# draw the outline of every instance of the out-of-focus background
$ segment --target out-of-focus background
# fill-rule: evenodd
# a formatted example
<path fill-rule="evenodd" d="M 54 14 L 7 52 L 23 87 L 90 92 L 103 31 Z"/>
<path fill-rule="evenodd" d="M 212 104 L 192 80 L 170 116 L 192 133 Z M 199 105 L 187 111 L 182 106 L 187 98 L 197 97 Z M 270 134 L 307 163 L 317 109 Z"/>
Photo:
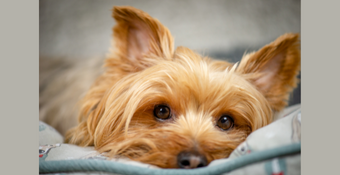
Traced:
<path fill-rule="evenodd" d="M 170 1 L 148 0 L 139 1 L 137 0 L 102 0 L 98 1 L 90 0 L 39 0 L 39 48 L 40 56 L 53 59 L 63 58 L 76 59 L 86 59 L 92 57 L 104 56 L 107 53 L 111 43 L 112 28 L 115 23 L 111 16 L 111 9 L 115 6 L 127 5 L 133 6 L 146 12 L 164 24 L 171 32 L 175 40 L 175 46 L 185 46 L 202 54 L 210 56 L 214 58 L 223 59 L 234 62 L 239 61 L 245 51 L 250 52 L 258 49 L 274 40 L 279 36 L 287 32 L 300 33 L 301 25 L 301 6 L 300 0 L 219 0 L 210 1 L 206 0 L 174 0 Z M 299 86 L 292 95 L 290 105 L 300 103 L 301 90 Z"/>

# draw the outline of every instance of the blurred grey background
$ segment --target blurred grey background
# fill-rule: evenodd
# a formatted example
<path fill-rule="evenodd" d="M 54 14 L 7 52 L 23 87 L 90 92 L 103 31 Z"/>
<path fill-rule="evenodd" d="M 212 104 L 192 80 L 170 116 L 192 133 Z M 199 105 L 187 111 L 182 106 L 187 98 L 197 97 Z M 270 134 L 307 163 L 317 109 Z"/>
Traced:
<path fill-rule="evenodd" d="M 104 56 L 110 47 L 112 28 L 115 23 L 111 16 L 111 9 L 115 6 L 127 5 L 136 7 L 146 12 L 164 24 L 171 32 L 175 40 L 175 46 L 185 46 L 198 52 L 219 59 L 226 59 L 229 61 L 235 62 L 240 60 L 245 51 L 250 52 L 258 49 L 274 40 L 281 35 L 288 32 L 300 33 L 301 25 L 301 5 L 300 0 L 219 0 L 210 1 L 206 0 L 173 0 L 169 1 L 151 0 L 102 0 L 98 1 L 90 0 L 39 0 L 39 51 L 41 56 L 53 59 L 63 58 L 76 59 L 86 59 L 91 57 Z M 299 86 L 292 95 L 289 105 L 300 103 L 301 90 Z"/>

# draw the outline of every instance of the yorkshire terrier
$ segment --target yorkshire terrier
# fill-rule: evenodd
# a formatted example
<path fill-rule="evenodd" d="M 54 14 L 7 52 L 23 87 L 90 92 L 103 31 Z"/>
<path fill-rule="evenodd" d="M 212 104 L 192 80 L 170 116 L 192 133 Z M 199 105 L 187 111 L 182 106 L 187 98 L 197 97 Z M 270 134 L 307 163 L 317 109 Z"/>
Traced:
<path fill-rule="evenodd" d="M 65 142 L 82 146 L 93 146 L 100 152 L 106 152 L 108 157 L 123 156 L 138 161 L 164 168 L 195 168 L 207 166 L 210 162 L 216 159 L 227 158 L 234 149 L 247 138 L 250 133 L 272 122 L 274 113 L 278 112 L 286 106 L 291 91 L 297 86 L 300 67 L 300 46 L 298 34 L 285 34 L 256 52 L 245 54 L 240 62 L 236 64 L 204 57 L 185 47 L 174 48 L 174 42 L 169 30 L 158 21 L 142 11 L 131 7 L 114 7 L 113 14 L 116 24 L 113 30 L 113 38 L 115 45 L 106 58 L 103 72 L 92 63 L 80 63 L 65 72 L 68 77 L 57 77 L 65 84 L 52 83 L 46 86 L 41 90 L 40 101 L 40 118 L 58 129 L 62 133 L 72 127 L 65 135 Z M 75 106 L 74 96 L 80 96 L 84 93 L 78 107 Z M 57 87 L 63 90 L 54 97 L 49 96 Z M 86 91 L 88 79 L 96 79 L 91 87 Z M 78 124 L 75 120 L 78 115 Z"/>

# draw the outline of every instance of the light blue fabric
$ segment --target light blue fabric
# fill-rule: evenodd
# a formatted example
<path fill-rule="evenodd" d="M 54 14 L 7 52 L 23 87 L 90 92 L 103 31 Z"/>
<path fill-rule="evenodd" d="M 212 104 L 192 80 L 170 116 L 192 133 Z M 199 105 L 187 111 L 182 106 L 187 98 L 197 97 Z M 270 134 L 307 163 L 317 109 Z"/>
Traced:
<path fill-rule="evenodd" d="M 140 175 L 144 174 L 157 175 L 171 175 L 176 174 L 201 175 L 213 175 L 225 173 L 250 164 L 269 159 L 282 156 L 296 154 L 300 154 L 301 150 L 301 143 L 294 143 L 287 145 L 262 151 L 253 152 L 247 155 L 242 156 L 231 160 L 224 163 L 213 166 L 189 170 L 179 169 L 151 169 L 123 164 L 121 163 L 102 160 L 71 160 L 49 161 L 45 161 L 41 160 L 39 163 L 39 173 L 50 173 L 73 172 L 102 172 L 122 174 L 131 175 Z"/>

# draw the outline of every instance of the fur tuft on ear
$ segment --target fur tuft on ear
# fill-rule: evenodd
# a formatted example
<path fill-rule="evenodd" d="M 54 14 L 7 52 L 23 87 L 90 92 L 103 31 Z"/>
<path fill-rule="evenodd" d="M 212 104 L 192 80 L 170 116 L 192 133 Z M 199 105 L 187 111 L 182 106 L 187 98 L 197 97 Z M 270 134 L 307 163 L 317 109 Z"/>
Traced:
<path fill-rule="evenodd" d="M 112 16 L 116 20 L 117 24 L 113 29 L 114 33 L 114 38 L 116 51 L 118 55 L 131 63 L 135 64 L 134 66 L 149 64 L 145 58 L 145 56 L 166 59 L 171 59 L 173 54 L 174 48 L 173 39 L 168 29 L 161 24 L 158 20 L 153 18 L 146 13 L 140 10 L 131 7 L 125 6 L 120 7 L 114 7 Z"/>
<path fill-rule="evenodd" d="M 271 108 L 275 111 L 280 111 L 287 105 L 287 101 L 289 97 L 289 93 L 297 86 L 298 81 L 297 76 L 300 70 L 300 49 L 299 34 L 285 34 L 276 39 L 275 41 L 265 46 L 256 52 L 245 55 L 241 61 L 237 69 L 238 72 L 244 74 L 251 74 L 250 80 L 257 88 L 266 98 L 270 102 Z"/>

